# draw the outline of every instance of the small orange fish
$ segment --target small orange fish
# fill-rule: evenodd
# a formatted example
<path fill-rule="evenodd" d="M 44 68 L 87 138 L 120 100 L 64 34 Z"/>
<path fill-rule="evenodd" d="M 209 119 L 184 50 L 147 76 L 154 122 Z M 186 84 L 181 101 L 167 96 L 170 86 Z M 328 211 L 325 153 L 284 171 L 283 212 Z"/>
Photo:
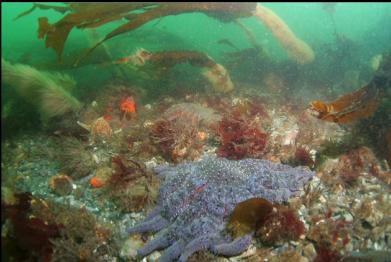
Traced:
<path fill-rule="evenodd" d="M 128 119 L 133 115 L 137 114 L 136 113 L 136 104 L 132 96 L 129 96 L 121 100 L 120 105 L 120 109 L 123 114 L 121 117 L 121 120 L 124 116 Z"/>

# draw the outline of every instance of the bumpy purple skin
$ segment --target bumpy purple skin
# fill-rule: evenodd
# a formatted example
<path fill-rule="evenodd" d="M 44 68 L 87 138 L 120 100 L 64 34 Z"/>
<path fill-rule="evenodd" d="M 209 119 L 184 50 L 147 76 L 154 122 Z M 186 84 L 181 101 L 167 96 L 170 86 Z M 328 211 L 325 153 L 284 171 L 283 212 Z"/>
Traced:
<path fill-rule="evenodd" d="M 217 254 L 227 256 L 237 255 L 245 251 L 251 243 L 251 234 L 234 240 L 226 233 L 225 229 L 229 216 L 237 204 L 245 200 L 256 197 L 264 198 L 275 203 L 280 203 L 286 201 L 292 196 L 299 192 L 302 187 L 314 176 L 314 172 L 302 167 L 293 168 L 287 165 L 277 164 L 264 160 L 255 159 L 229 160 L 212 156 L 208 156 L 198 162 L 190 162 L 182 163 L 174 167 L 166 166 L 159 166 L 154 169 L 157 175 L 163 179 L 160 190 L 158 204 L 155 210 L 141 223 L 130 229 L 128 233 L 160 231 L 155 238 L 138 251 L 138 257 L 143 257 L 158 249 L 166 249 L 159 261 L 173 261 L 179 257 L 179 261 L 184 261 L 195 252 L 208 249 Z"/>

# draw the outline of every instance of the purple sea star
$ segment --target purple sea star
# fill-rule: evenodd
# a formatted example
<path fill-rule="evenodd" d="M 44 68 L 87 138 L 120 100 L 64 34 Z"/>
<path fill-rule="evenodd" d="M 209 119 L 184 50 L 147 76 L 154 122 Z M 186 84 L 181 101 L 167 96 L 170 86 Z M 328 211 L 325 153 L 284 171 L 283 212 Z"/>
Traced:
<path fill-rule="evenodd" d="M 300 188 L 314 176 L 314 172 L 302 167 L 293 168 L 287 165 L 273 163 L 269 161 L 256 159 L 245 159 L 237 161 L 212 156 L 208 156 L 198 162 L 187 162 L 172 166 L 157 166 L 154 171 L 163 179 L 159 194 L 158 205 L 147 217 L 143 222 L 130 229 L 128 233 L 156 232 L 160 231 L 155 237 L 142 248 L 138 250 L 137 255 L 141 258 L 159 249 L 166 249 L 160 258 L 160 262 L 176 260 L 179 256 L 179 261 L 184 261 L 195 252 L 208 249 L 217 254 L 227 256 L 237 255 L 245 251 L 252 242 L 252 233 L 236 239 L 226 233 L 225 227 L 230 214 L 238 203 L 251 198 L 260 197 L 273 202 L 282 202 L 299 192 Z"/>

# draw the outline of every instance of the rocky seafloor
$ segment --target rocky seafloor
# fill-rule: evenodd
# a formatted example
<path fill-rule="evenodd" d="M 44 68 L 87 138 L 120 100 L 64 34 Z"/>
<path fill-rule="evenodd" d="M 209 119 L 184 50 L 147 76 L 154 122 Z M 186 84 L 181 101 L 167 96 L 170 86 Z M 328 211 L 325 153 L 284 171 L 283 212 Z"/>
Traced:
<path fill-rule="evenodd" d="M 49 224 L 65 224 L 65 231 L 77 228 L 93 228 L 95 242 L 79 241 L 69 241 L 77 232 L 64 232 L 53 237 L 52 253 L 53 261 L 69 261 L 77 258 L 83 261 L 151 261 L 165 261 L 161 251 L 151 250 L 146 257 L 140 257 L 139 249 L 157 237 L 153 233 L 129 234 L 128 230 L 143 221 L 159 202 L 157 191 L 161 182 L 154 173 L 156 166 L 165 165 L 175 166 L 225 153 L 233 160 L 239 153 L 227 146 L 221 149 L 220 145 L 224 139 L 212 124 L 222 118 L 210 113 L 211 107 L 205 99 L 198 103 L 197 97 L 190 97 L 182 101 L 166 100 L 162 104 L 149 104 L 141 107 L 138 119 L 123 123 L 115 118 L 109 122 L 114 134 L 108 137 L 91 138 L 91 133 L 82 133 L 85 152 L 75 151 L 89 156 L 85 159 L 77 154 L 72 155 L 64 142 L 64 135 L 60 133 L 41 132 L 21 135 L 2 144 L 2 198 L 10 207 L 17 203 L 12 193 L 31 192 L 32 216 L 39 218 Z M 351 130 L 332 123 L 322 122 L 305 113 L 286 107 L 276 107 L 265 104 L 264 108 L 267 117 L 258 112 L 251 116 L 251 123 L 257 125 L 267 136 L 266 145 L 250 144 L 247 158 L 261 158 L 276 163 L 307 166 L 305 170 L 314 170 L 313 178 L 296 189 L 296 196 L 284 197 L 277 201 L 267 193 L 259 195 L 273 202 L 282 202 L 296 212 L 298 219 L 304 224 L 305 232 L 294 240 L 280 239 L 266 243 L 262 237 L 256 236 L 250 238 L 248 248 L 239 256 L 219 256 L 213 248 L 183 257 L 185 261 L 388 261 L 391 256 L 391 203 L 389 171 L 386 162 L 378 158 L 367 145 L 357 146 L 338 154 L 325 154 L 325 145 L 342 143 Z M 180 118 L 190 116 L 186 109 L 197 115 L 191 125 L 196 122 L 198 140 L 192 144 L 186 140 L 193 129 L 177 140 L 173 148 L 158 136 L 163 133 L 164 121 L 174 121 L 170 132 L 180 129 Z M 197 196 L 192 192 L 179 191 L 185 204 L 197 202 L 201 193 L 219 189 L 211 187 L 204 191 L 202 180 L 196 186 Z M 81 215 L 74 211 L 75 217 L 88 217 L 88 221 L 96 226 L 80 224 L 65 215 L 72 216 L 61 209 L 47 208 L 60 205 L 69 210 L 82 210 L 88 214 Z M 249 98 L 240 97 L 224 101 L 246 115 Z M 2 236 L 14 236 L 18 232 L 12 222 L 12 215 L 2 226 Z M 80 121 L 91 122 L 101 114 L 87 110 Z M 64 164 L 64 155 L 82 159 L 78 165 L 68 161 Z M 91 182 L 95 176 L 109 183 L 97 187 Z M 112 159 L 119 155 L 125 159 L 114 165 Z M 162 110 L 167 112 L 161 121 L 158 113 Z M 127 185 L 123 187 L 114 180 L 113 176 Z M 214 108 L 218 116 L 227 113 Z M 141 187 L 145 190 L 140 194 L 133 193 Z M 124 141 L 129 141 L 129 136 L 133 140 L 124 148 Z M 38 204 L 42 200 L 47 209 Z M 146 142 L 145 133 L 152 141 Z M 200 214 L 207 211 L 191 210 Z M 80 252 L 87 248 L 90 253 Z M 95 228 L 106 228 L 102 232 Z M 53 217 L 42 215 L 52 213 Z M 263 153 L 257 155 L 258 148 Z M 181 188 L 181 180 L 176 185 Z M 77 252 L 72 252 L 77 248 L 81 249 Z M 232 212 L 233 206 L 227 209 Z M 96 220 L 90 219 L 91 214 Z"/>

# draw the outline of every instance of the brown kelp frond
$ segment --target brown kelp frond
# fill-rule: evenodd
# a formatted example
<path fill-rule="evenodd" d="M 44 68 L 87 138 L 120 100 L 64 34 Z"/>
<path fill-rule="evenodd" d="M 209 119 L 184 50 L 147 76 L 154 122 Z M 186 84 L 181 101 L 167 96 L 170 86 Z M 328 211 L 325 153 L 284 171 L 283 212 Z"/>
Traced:
<path fill-rule="evenodd" d="M 223 21 L 228 21 L 240 17 L 250 16 L 255 8 L 256 3 L 184 3 L 177 3 L 175 4 L 162 4 L 157 6 L 157 7 L 140 14 L 133 16 L 128 23 L 120 26 L 105 36 L 105 38 L 90 49 L 75 62 L 75 66 L 76 66 L 96 48 L 104 42 L 116 36 L 136 29 L 146 23 L 155 19 L 170 15 L 177 15 L 182 13 L 201 12 Z"/>
<path fill-rule="evenodd" d="M 315 58 L 314 52 L 309 45 L 295 35 L 293 31 L 289 27 L 279 16 L 270 9 L 262 5 L 257 5 L 255 14 L 254 14 L 256 18 L 260 20 L 272 33 L 280 43 L 285 49 L 290 57 L 298 63 L 303 64 L 311 63 Z"/>
<path fill-rule="evenodd" d="M 369 86 L 366 86 L 355 92 L 350 93 L 341 97 L 335 101 L 330 103 L 325 103 L 321 101 L 315 101 L 311 102 L 311 109 L 315 111 L 318 118 L 324 120 L 343 124 L 355 121 L 362 118 L 366 118 L 372 116 L 377 109 L 380 101 L 380 94 L 379 90 L 374 89 Z"/>
<path fill-rule="evenodd" d="M 71 30 L 75 27 L 81 29 L 98 27 L 109 22 L 115 21 L 125 18 L 128 22 L 118 27 L 109 33 L 100 41 L 88 50 L 75 61 L 74 66 L 76 66 L 104 42 L 116 36 L 132 31 L 153 20 L 171 15 L 178 15 L 184 13 L 200 12 L 223 22 L 228 22 L 233 21 L 238 18 L 247 17 L 254 15 L 265 24 L 288 52 L 289 55 L 299 63 L 304 64 L 314 61 L 314 52 L 306 43 L 294 35 L 291 29 L 272 10 L 254 3 L 186 3 L 166 4 L 144 3 L 137 4 L 131 3 L 112 3 L 108 4 L 96 3 L 71 3 L 64 7 L 56 7 L 44 5 L 35 5 L 30 9 L 18 16 L 21 17 L 31 13 L 35 8 L 48 9 L 52 9 L 62 12 L 71 11 L 59 21 L 51 25 L 46 17 L 39 18 L 39 38 L 45 38 L 45 43 L 47 48 L 54 48 L 60 60 L 64 48 L 65 42 Z M 251 37 L 251 33 L 245 30 L 246 34 Z M 254 45 L 260 46 L 253 42 Z"/>
<path fill-rule="evenodd" d="M 153 9 L 143 13 L 137 16 L 132 20 L 126 24 L 119 27 L 107 35 L 104 40 L 107 40 L 122 33 L 126 32 L 131 31 L 150 21 L 160 17 L 171 15 L 175 15 L 183 13 L 194 12 L 202 12 L 219 19 L 220 20 L 227 20 L 236 18 L 246 16 L 250 16 L 256 5 L 255 3 L 186 3 L 178 3 L 174 5 L 172 4 L 163 4 Z M 228 16 L 219 16 L 214 12 L 219 12 L 229 14 Z"/>
<path fill-rule="evenodd" d="M 209 56 L 204 53 L 196 51 L 163 51 L 161 52 L 156 52 L 151 55 L 150 61 L 154 64 L 163 67 L 170 67 L 174 66 L 179 63 L 183 63 L 187 62 L 194 66 L 207 67 L 211 67 L 215 65 L 215 63 Z"/>
<path fill-rule="evenodd" d="M 235 22 L 243 31 L 246 35 L 248 39 L 254 48 L 258 51 L 262 52 L 263 54 L 265 53 L 262 46 L 257 42 L 256 37 L 252 30 L 240 21 L 241 20 L 236 19 Z"/>
<path fill-rule="evenodd" d="M 162 74 L 169 71 L 174 66 L 181 63 L 188 63 L 193 66 L 197 66 L 203 68 L 202 74 L 218 92 L 228 92 L 233 91 L 234 87 L 229 74 L 225 67 L 217 63 L 205 53 L 194 51 L 164 51 L 152 53 L 144 49 L 140 48 L 135 53 L 123 58 L 117 60 L 112 63 L 117 64 L 125 64 L 127 63 L 137 67 L 143 66 L 147 63 L 155 67 Z"/>
<path fill-rule="evenodd" d="M 210 68 L 206 67 L 203 72 L 203 76 L 211 83 L 215 90 L 219 92 L 226 93 L 231 92 L 234 88 L 234 86 L 232 82 L 229 74 L 225 67 L 220 64 L 216 64 Z"/>
<path fill-rule="evenodd" d="M 237 204 L 235 208 L 230 217 L 229 221 L 227 225 L 227 229 L 232 233 L 235 238 L 252 232 L 256 231 L 259 226 L 264 223 L 266 219 L 271 213 L 273 209 L 273 204 L 267 200 L 262 198 L 252 198 Z"/>
<path fill-rule="evenodd" d="M 224 3 L 188 3 L 166 4 L 142 3 L 112 3 L 108 4 L 98 3 L 70 3 L 65 6 L 54 6 L 43 4 L 34 4 L 33 7 L 17 16 L 17 19 L 29 14 L 37 8 L 42 9 L 52 9 L 61 13 L 70 12 L 59 21 L 51 25 L 46 17 L 39 18 L 39 38 L 45 38 L 45 43 L 47 48 L 53 48 L 60 59 L 63 51 L 66 40 L 70 32 L 74 27 L 81 28 L 94 28 L 110 22 L 126 18 L 129 22 L 120 26 L 105 36 L 103 40 L 99 42 L 76 61 L 76 65 L 93 51 L 97 47 L 107 40 L 118 35 L 131 31 L 154 19 L 170 15 L 177 15 L 182 13 L 195 12 L 202 12 L 206 14 L 222 21 L 230 21 L 236 18 L 246 16 L 250 16 L 256 5 L 255 3 Z M 140 13 L 131 13 L 134 11 L 144 11 Z"/>
<path fill-rule="evenodd" d="M 72 3 L 68 5 L 70 12 L 59 21 L 53 24 L 50 24 L 47 17 L 43 17 L 39 18 L 38 38 L 45 38 L 45 43 L 47 48 L 53 48 L 56 52 L 60 59 L 64 48 L 65 42 L 70 32 L 74 27 L 81 28 L 92 28 L 97 27 L 109 22 L 121 19 L 122 18 L 132 11 L 142 8 L 151 4 L 118 3 L 104 4 L 100 3 Z"/>
<path fill-rule="evenodd" d="M 16 17 L 15 16 L 14 21 L 20 18 L 29 14 L 35 10 L 36 9 L 47 10 L 51 9 L 55 11 L 59 12 L 63 14 L 72 9 L 68 6 L 57 6 L 49 5 L 45 4 L 33 3 L 33 6 L 29 9 L 27 11 L 23 12 Z"/>
<path fill-rule="evenodd" d="M 60 74 L 55 74 L 46 72 L 42 72 L 30 66 L 21 64 L 12 64 L 3 59 L 2 60 L 2 82 L 12 86 L 21 97 L 38 107 L 42 117 L 48 119 L 55 116 L 60 116 L 67 112 L 79 110 L 81 106 L 79 101 L 64 89 L 63 87 L 69 88 L 75 85 L 75 82 L 68 76 Z"/>
<path fill-rule="evenodd" d="M 347 123 L 355 121 L 362 118 L 366 118 L 372 116 L 377 109 L 384 93 L 386 89 L 390 87 L 391 83 L 391 55 L 389 54 L 384 56 L 380 66 L 375 75 L 369 83 L 369 84 L 354 92 L 345 95 L 330 103 L 325 103 L 321 101 L 315 101 L 311 102 L 311 109 L 318 119 L 340 123 Z"/>

